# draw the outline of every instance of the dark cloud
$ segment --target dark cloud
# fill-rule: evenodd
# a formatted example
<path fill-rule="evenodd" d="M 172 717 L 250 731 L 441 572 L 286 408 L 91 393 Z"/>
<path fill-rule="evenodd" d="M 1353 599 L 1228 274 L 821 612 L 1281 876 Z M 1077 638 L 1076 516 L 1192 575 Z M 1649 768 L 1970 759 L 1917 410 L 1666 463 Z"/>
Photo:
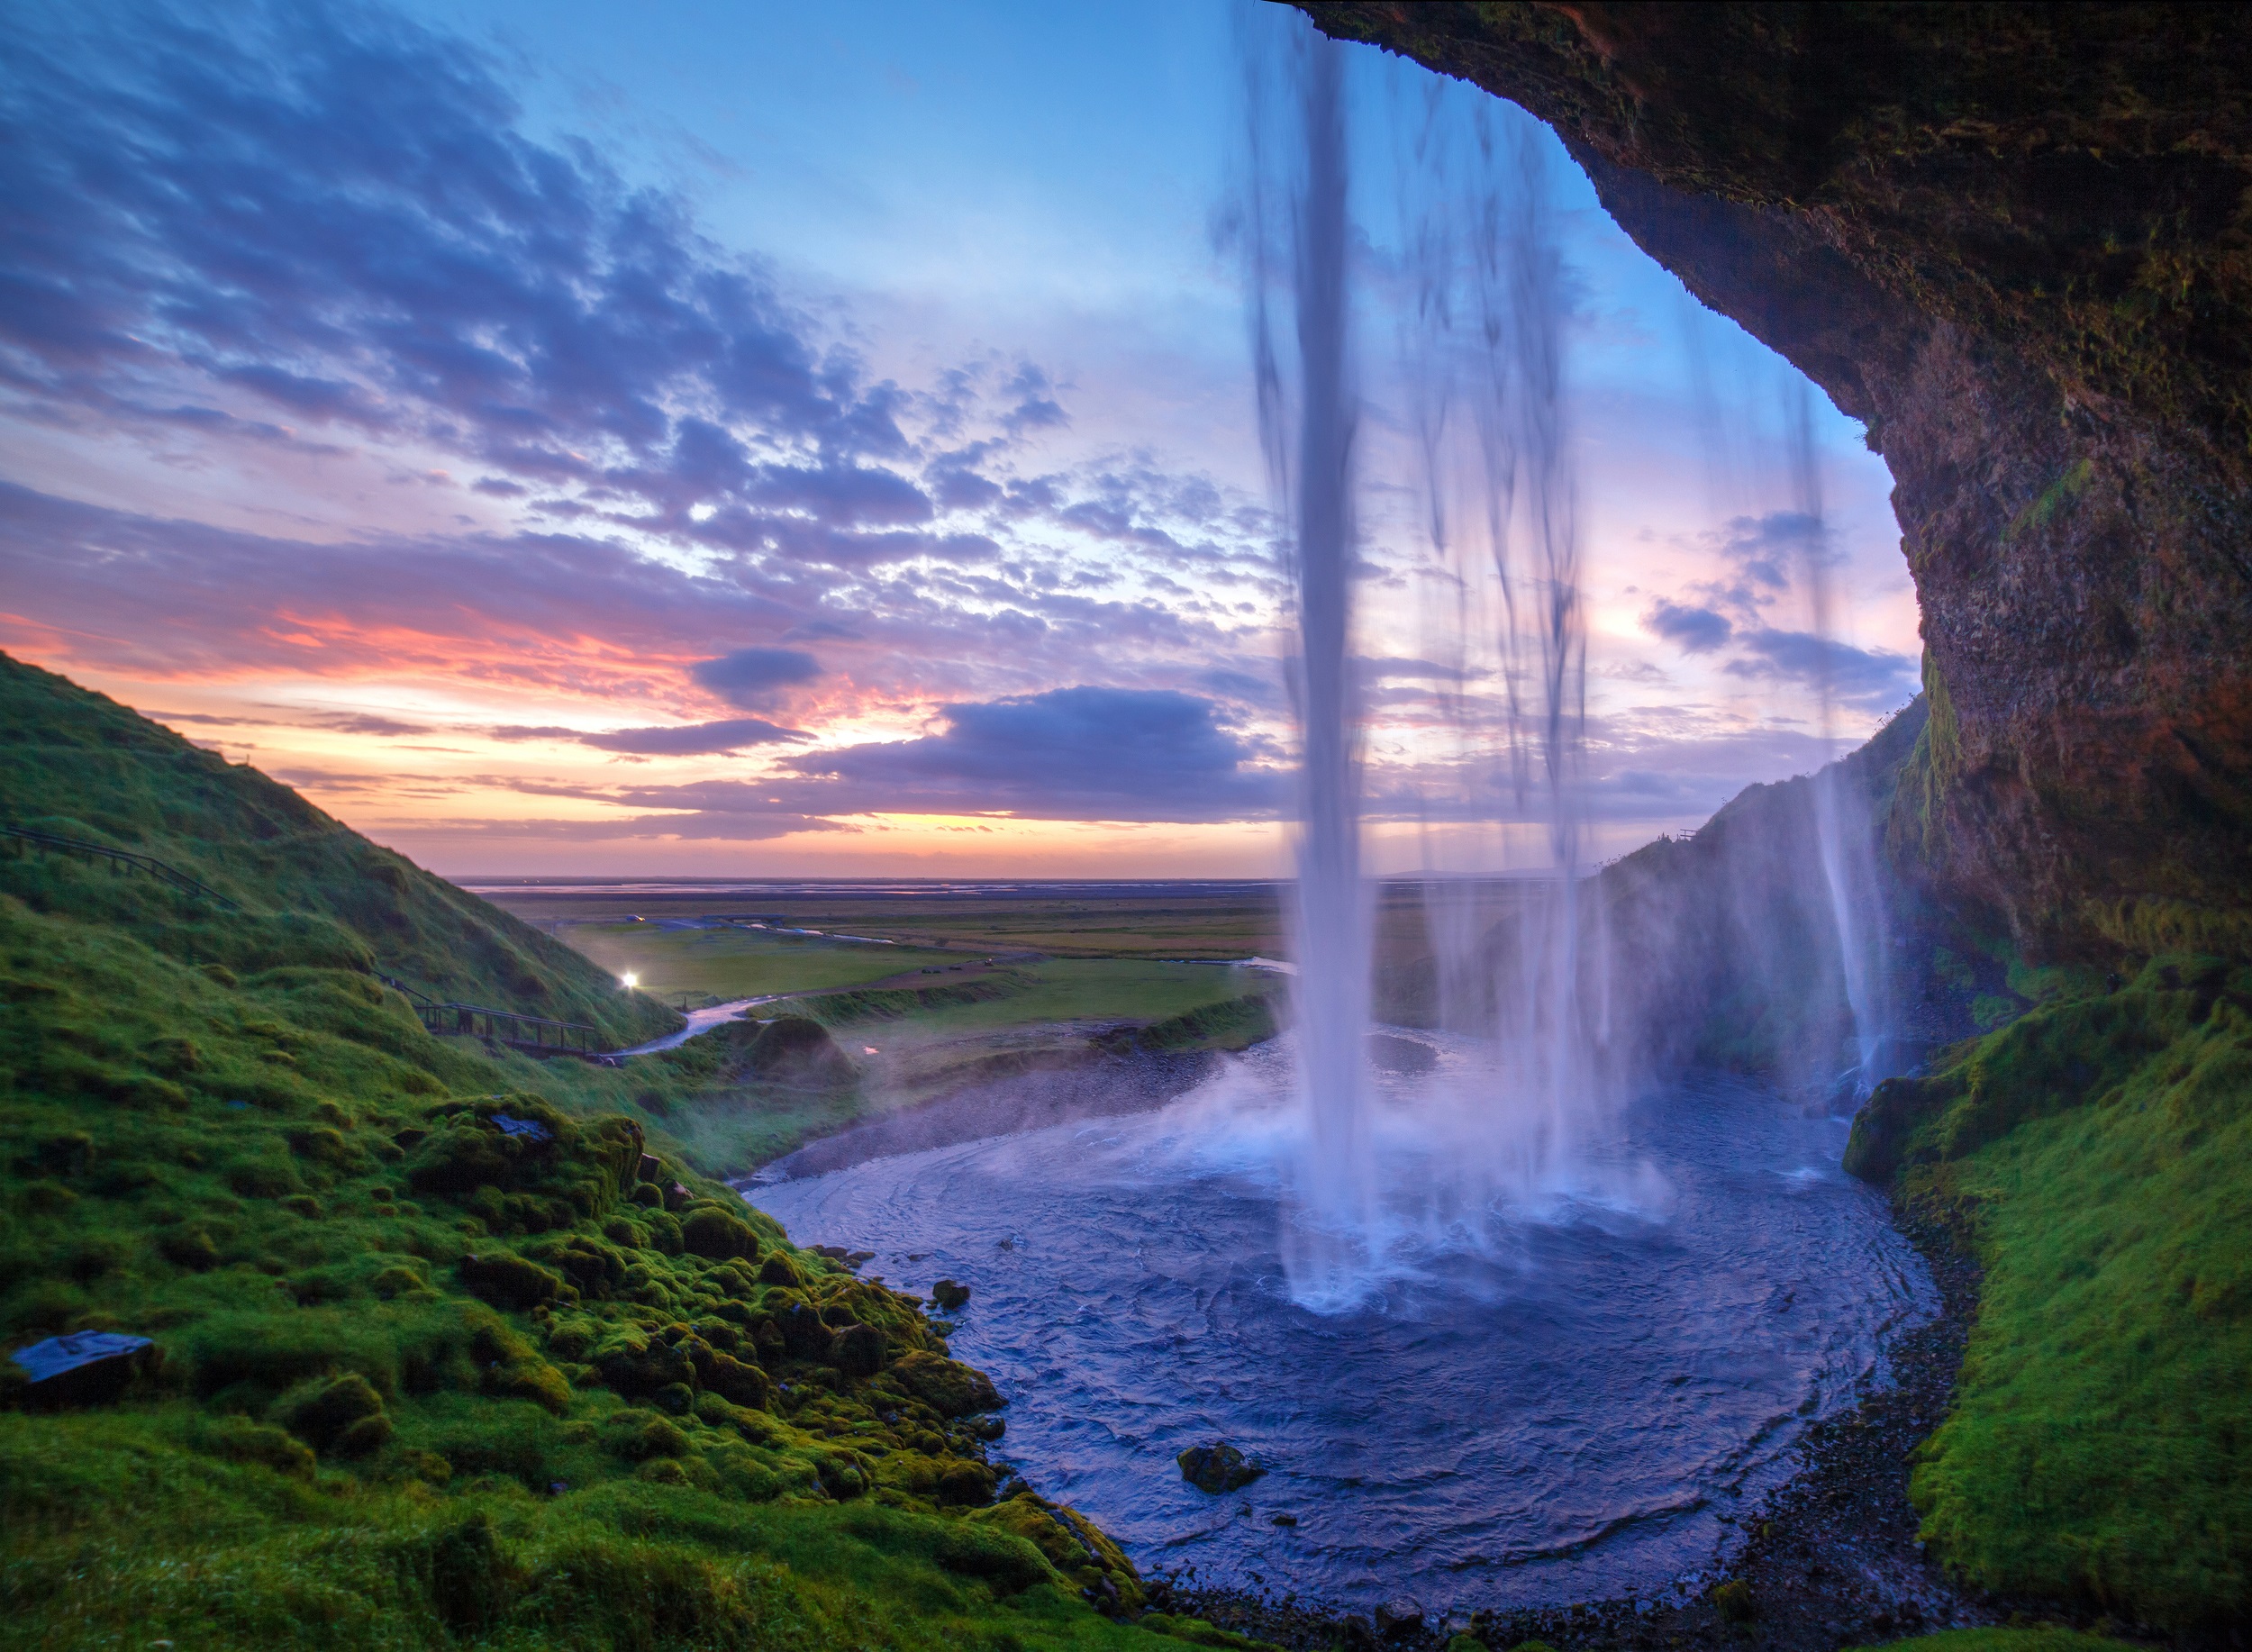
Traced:
<path fill-rule="evenodd" d="M 986 703 L 945 705 L 940 731 L 919 740 L 858 746 L 797 758 L 785 766 L 816 787 L 799 796 L 830 794 L 832 812 L 854 808 L 955 812 L 1008 812 L 1036 817 L 1189 821 L 1251 818 L 1272 813 L 1279 794 L 1276 775 L 1254 766 L 1258 749 L 1221 724 L 1212 702 L 1176 691 L 1077 686 Z"/>
<path fill-rule="evenodd" d="M 1808 633 L 1765 629 L 1739 635 L 1739 641 L 1749 657 L 1730 660 L 1725 668 L 1737 676 L 1795 682 L 1831 694 L 1839 702 L 1865 709 L 1890 709 L 1914 694 L 1918 676 L 1915 662 L 1885 650 L 1864 650 L 1836 640 Z"/>
<path fill-rule="evenodd" d="M 1730 619 L 1708 607 L 1684 606 L 1661 598 L 1643 614 L 1641 622 L 1650 632 L 1675 643 L 1687 653 L 1710 652 L 1727 642 L 1735 630 Z"/>
<path fill-rule="evenodd" d="M 617 753 L 647 756 L 706 755 L 728 752 L 759 745 L 804 740 L 812 738 L 803 731 L 785 729 L 757 718 L 745 718 L 687 725 L 663 725 L 590 732 L 558 726 L 503 725 L 481 731 L 491 737 L 506 741 L 562 741 Z"/>
<path fill-rule="evenodd" d="M 636 728 L 583 735 L 580 743 L 595 749 L 622 753 L 673 756 L 721 753 L 762 744 L 805 740 L 811 737 L 802 731 L 785 729 L 759 719 L 745 718 L 689 725 Z"/>
<path fill-rule="evenodd" d="M 1271 713 L 1284 710 L 1285 697 L 1279 670 L 1258 675 L 1226 667 L 1213 667 L 1199 673 L 1193 679 L 1198 686 L 1237 703 Z"/>
<path fill-rule="evenodd" d="M 691 680 L 730 703 L 746 709 L 760 709 L 771 704 L 779 691 L 812 681 L 822 674 L 815 657 L 802 650 L 767 647 L 746 648 L 690 667 Z"/>
<path fill-rule="evenodd" d="M 316 713 L 304 720 L 308 726 L 341 732 L 391 738 L 435 733 L 436 730 L 429 724 L 414 723 L 373 714 L 360 713 Z"/>
<path fill-rule="evenodd" d="M 1793 563 L 1806 558 L 1824 558 L 1832 553 L 1825 526 L 1821 517 L 1795 511 L 1775 511 L 1757 517 L 1736 517 L 1725 523 L 1721 537 L 1721 548 L 1737 564 L 1745 580 L 1776 592 L 1791 585 Z"/>
<path fill-rule="evenodd" d="M 1054 428 L 1068 424 L 1068 417 L 1053 395 L 1053 389 L 1044 371 L 1030 363 L 1022 365 L 1003 387 L 1004 394 L 1015 398 L 1015 404 L 1003 421 L 1012 434 L 1020 434 L 1027 430 Z"/>

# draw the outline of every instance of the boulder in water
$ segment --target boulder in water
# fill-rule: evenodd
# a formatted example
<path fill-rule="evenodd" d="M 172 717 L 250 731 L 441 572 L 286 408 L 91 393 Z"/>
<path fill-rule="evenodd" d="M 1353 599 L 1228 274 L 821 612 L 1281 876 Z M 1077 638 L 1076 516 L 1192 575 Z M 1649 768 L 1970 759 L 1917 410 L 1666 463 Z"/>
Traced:
<path fill-rule="evenodd" d="M 1437 1065 L 1437 1052 L 1429 1045 L 1419 1040 L 1386 1033 L 1372 1033 L 1367 1037 L 1367 1053 L 1371 1065 L 1382 1071 L 1403 1076 L 1414 1076 L 1430 1072 Z"/>
<path fill-rule="evenodd" d="M 1266 1474 L 1264 1467 L 1246 1458 L 1240 1449 L 1223 1441 L 1188 1448 L 1176 1457 L 1184 1479 L 1207 1493 L 1216 1495 L 1237 1490 Z"/>
<path fill-rule="evenodd" d="M 969 1289 L 949 1278 L 937 1281 L 931 1290 L 931 1300 L 938 1308 L 945 1312 L 953 1312 L 962 1307 L 970 1300 L 971 1293 Z"/>

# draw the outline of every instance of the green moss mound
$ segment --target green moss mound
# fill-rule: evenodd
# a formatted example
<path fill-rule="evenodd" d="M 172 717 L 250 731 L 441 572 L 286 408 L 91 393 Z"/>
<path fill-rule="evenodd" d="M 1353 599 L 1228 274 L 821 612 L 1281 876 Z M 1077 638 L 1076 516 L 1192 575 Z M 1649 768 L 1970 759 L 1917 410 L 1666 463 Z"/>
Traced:
<path fill-rule="evenodd" d="M 2123 1617 L 2197 1635 L 2244 1620 L 2252 1546 L 2252 972 L 2211 960 L 2158 958 L 2119 991 L 2052 1003 L 1957 1051 L 1929 1077 L 1884 1085 L 1856 1125 L 1848 1162 L 1866 1175 L 1895 1177 L 1910 1202 L 1959 1225 L 1987 1266 L 1984 1291 L 1952 1413 L 1926 1446 L 1912 1484 L 1928 1537 L 1957 1573 L 1985 1588 L 2082 1600 Z"/>
<path fill-rule="evenodd" d="M 540 975 L 540 1011 L 599 1018 L 620 1038 L 670 1021 L 540 937 L 349 833 L 259 776 L 225 766 L 61 680 L 0 661 L 0 758 L 13 803 L 68 835 L 130 843 L 226 892 L 236 909 L 41 853 L 0 866 L 0 1350 L 77 1330 L 151 1337 L 157 1348 L 103 1403 L 56 1406 L 13 1360 L 0 1359 L 0 1603 L 14 1646 L 69 1647 L 159 1640 L 225 1646 L 654 1647 L 1121 1646 L 1140 1637 L 1094 1611 L 1139 1597 L 1131 1566 L 1072 1513 L 1021 1497 L 1017 1517 L 1087 1534 L 1060 1569 L 1017 1532 L 972 1520 L 995 1495 L 979 1413 L 1002 1402 L 983 1376 L 951 1361 L 913 1300 L 808 1252 L 695 1166 L 661 1121 L 747 1056 L 725 1041 L 613 1070 L 434 1037 L 368 966 L 413 957 L 426 979 L 491 1000 Z M 823 1044 L 803 1029 L 782 1041 L 795 1057 Z"/>

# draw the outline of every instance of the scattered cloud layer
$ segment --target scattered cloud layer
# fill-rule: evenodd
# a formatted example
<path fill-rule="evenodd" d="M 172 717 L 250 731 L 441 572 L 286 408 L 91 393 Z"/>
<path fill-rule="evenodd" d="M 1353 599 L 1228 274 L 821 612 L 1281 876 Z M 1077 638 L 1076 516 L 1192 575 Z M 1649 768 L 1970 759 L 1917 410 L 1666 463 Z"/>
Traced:
<path fill-rule="evenodd" d="M 794 287 L 756 254 L 713 241 L 683 197 L 631 181 L 589 144 L 528 137 L 502 64 L 380 6 L 97 5 L 28 10 L 0 71 L 0 422 L 21 461 L 0 460 L 0 552 L 9 571 L 0 642 L 58 668 L 145 687 L 169 720 L 262 761 L 341 806 L 557 841 L 764 840 L 897 814 L 1206 825 L 1275 820 L 1288 810 L 1289 705 L 1276 627 L 1287 613 L 1266 510 L 1190 461 L 1084 441 L 1069 375 L 1018 352 L 980 349 L 910 377 L 878 370 L 849 298 Z M 1638 600 L 1654 658 L 1684 657 L 1742 689 L 1814 687 L 1866 711 L 1904 698 L 1911 662 L 1814 636 L 1794 614 L 1821 524 L 1779 512 L 1735 519 L 1696 548 L 1694 576 Z M 1715 740 L 1727 717 L 1620 707 L 1590 751 L 1597 813 L 1648 820 L 1713 806 L 1719 778 L 1802 761 L 1794 731 Z M 1414 742 L 1454 700 L 1494 693 L 1401 639 L 1370 640 L 1362 675 L 1388 726 L 1370 758 L 1380 813 L 1411 821 L 1461 779 Z"/>

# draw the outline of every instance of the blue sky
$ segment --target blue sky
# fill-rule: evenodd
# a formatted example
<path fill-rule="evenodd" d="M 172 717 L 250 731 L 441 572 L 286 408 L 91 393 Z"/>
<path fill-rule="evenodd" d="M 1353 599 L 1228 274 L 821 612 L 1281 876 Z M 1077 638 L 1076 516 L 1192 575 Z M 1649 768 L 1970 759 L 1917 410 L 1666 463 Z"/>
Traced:
<path fill-rule="evenodd" d="M 1258 455 L 1239 273 L 1212 234 L 1234 185 L 1243 48 L 1304 25 L 1221 5 L 619 6 L 426 2 L 406 6 L 32 6 L 0 81 L 0 186 L 18 232 L 0 255 L 0 642 L 289 780 L 350 822 L 445 871 L 1203 875 L 1278 870 L 1290 732 L 1281 692 L 1281 587 Z M 1880 464 L 1818 396 L 1815 423 L 1838 589 L 1838 640 L 1810 637 L 1803 583 L 1775 549 L 1791 372 L 1632 250 L 1556 149 L 1559 225 L 1577 299 L 1566 334 L 1591 625 L 1589 781 L 1604 853 L 1702 818 L 1743 784 L 1804 770 L 1826 750 L 1809 703 L 1817 667 L 1839 691 L 1838 736 L 1857 736 L 1912 693 L 1915 615 Z M 1383 274 L 1402 188 L 1395 123 L 1430 79 L 1413 66 L 1352 48 L 1359 213 L 1366 226 L 1368 597 L 1358 644 L 1374 674 L 1371 792 L 1394 802 L 1415 793 L 1430 705 L 1411 667 L 1424 640 Z M 1376 824 L 1380 865 L 1415 862 L 1410 808 Z"/>

